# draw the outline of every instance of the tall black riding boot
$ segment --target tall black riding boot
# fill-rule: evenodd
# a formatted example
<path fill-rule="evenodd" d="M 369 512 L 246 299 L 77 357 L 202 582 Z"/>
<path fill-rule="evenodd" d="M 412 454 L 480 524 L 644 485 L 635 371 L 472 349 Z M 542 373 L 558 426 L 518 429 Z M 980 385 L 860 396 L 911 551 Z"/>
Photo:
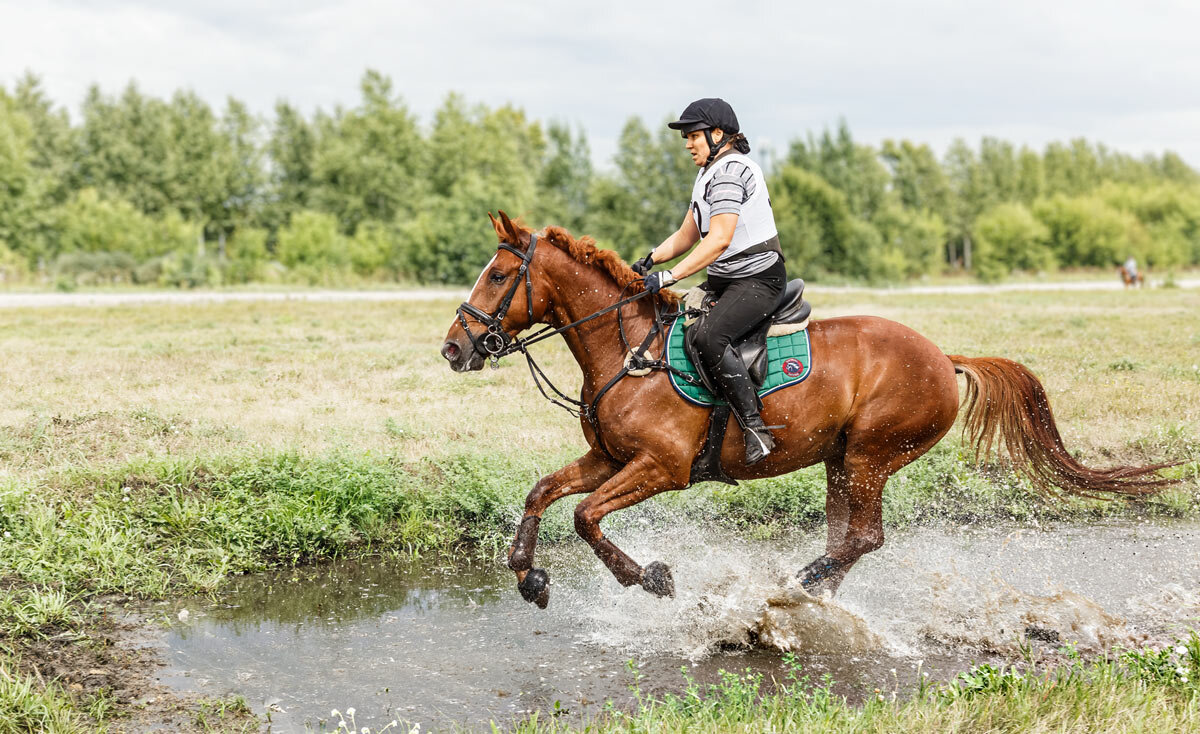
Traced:
<path fill-rule="evenodd" d="M 733 413 L 744 432 L 747 465 L 753 465 L 764 459 L 775 446 L 773 436 L 764 423 L 759 412 L 759 403 L 756 389 L 740 356 L 732 346 L 728 346 L 723 353 L 712 376 L 724 398 L 730 404 Z"/>

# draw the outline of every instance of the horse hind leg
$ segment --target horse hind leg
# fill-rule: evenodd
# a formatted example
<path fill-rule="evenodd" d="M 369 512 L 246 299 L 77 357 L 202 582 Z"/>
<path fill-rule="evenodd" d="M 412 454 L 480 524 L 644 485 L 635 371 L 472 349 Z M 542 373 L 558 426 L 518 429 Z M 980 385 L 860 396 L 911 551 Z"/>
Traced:
<path fill-rule="evenodd" d="M 869 461 L 840 456 L 826 461 L 827 481 L 826 511 L 828 526 L 826 553 L 809 564 L 798 573 L 803 588 L 814 594 L 827 591 L 834 595 L 851 568 L 861 556 L 879 548 L 883 544 L 884 536 L 882 517 L 882 491 L 891 473 Z"/>
<path fill-rule="evenodd" d="M 849 433 L 843 454 L 826 461 L 828 481 L 827 510 L 829 525 L 826 553 L 798 572 L 803 587 L 813 593 L 824 591 L 835 593 L 851 568 L 862 556 L 881 547 L 884 541 L 882 513 L 882 493 L 887 482 L 894 473 L 924 454 L 943 437 L 953 424 L 957 410 L 957 392 L 947 392 L 944 400 L 931 402 L 923 414 L 910 416 L 913 420 L 903 429 L 882 434 L 877 430 L 860 430 Z"/>

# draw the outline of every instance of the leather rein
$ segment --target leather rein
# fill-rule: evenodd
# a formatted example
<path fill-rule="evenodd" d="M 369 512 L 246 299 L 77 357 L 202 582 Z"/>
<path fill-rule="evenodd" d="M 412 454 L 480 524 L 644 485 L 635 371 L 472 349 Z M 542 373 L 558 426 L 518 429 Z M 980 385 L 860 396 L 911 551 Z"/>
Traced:
<path fill-rule="evenodd" d="M 459 322 L 477 352 L 486 356 L 492 368 L 497 369 L 500 358 L 519 352 L 525 356 L 534 382 L 542 396 L 574 416 L 588 421 L 602 450 L 611 457 L 601 435 L 597 407 L 602 397 L 633 369 L 666 369 L 690 382 L 694 378 L 668 365 L 665 359 L 647 359 L 644 355 L 655 337 L 662 332 L 662 327 L 685 312 L 661 314 L 656 301 L 654 305 L 655 315 L 652 326 L 639 348 L 630 352 L 630 358 L 618 373 L 597 392 L 590 404 L 570 397 L 553 384 L 528 350 L 529 346 L 565 332 L 613 311 L 617 311 L 618 327 L 623 346 L 629 351 L 620 309 L 651 294 L 647 291 L 634 294 L 583 318 L 557 328 L 548 325 L 524 338 L 513 337 L 504 330 L 501 323 L 507 314 L 517 291 L 523 280 L 525 285 L 529 324 L 534 324 L 532 309 L 532 286 L 530 268 L 539 236 L 532 232 L 529 244 L 524 252 L 506 243 L 499 243 L 498 248 L 522 258 L 516 277 L 505 294 L 494 314 L 489 314 L 465 300 L 456 310 Z M 467 315 L 488 329 L 485 333 L 478 335 L 469 328 Z M 551 389 L 557 398 L 547 393 L 543 383 Z"/>

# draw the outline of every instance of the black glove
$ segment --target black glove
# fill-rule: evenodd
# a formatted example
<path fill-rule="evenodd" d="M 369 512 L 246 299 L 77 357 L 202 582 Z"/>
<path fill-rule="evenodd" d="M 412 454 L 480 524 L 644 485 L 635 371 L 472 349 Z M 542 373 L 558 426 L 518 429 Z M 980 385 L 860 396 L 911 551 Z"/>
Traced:
<path fill-rule="evenodd" d="M 645 276 L 654 266 L 653 249 L 646 257 L 633 263 L 631 267 L 634 272 L 641 276 Z"/>
<path fill-rule="evenodd" d="M 652 294 L 656 293 L 661 290 L 664 286 L 669 286 L 677 281 L 672 275 L 670 270 L 653 272 L 644 277 L 644 283 L 645 289 Z"/>

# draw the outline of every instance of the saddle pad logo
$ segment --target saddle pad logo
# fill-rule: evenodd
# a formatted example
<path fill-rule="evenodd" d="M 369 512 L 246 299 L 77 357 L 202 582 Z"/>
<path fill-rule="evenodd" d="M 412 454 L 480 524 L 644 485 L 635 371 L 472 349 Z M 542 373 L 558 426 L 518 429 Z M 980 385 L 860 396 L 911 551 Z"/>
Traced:
<path fill-rule="evenodd" d="M 803 365 L 800 360 L 793 358 L 789 358 L 783 362 L 781 367 L 783 372 L 790 377 L 795 377 L 800 375 L 803 371 Z"/>

